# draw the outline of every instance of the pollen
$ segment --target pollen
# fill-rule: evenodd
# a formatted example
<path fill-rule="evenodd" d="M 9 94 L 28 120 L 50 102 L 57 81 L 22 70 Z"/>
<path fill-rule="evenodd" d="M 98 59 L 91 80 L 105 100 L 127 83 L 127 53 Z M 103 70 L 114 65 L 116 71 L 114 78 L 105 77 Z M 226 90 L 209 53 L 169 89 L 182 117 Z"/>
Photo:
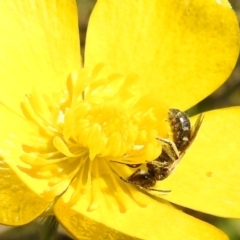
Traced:
<path fill-rule="evenodd" d="M 23 145 L 24 154 L 20 157 L 23 164 L 20 169 L 32 177 L 48 180 L 48 188 L 41 194 L 46 198 L 52 199 L 63 194 L 67 189 L 71 189 L 70 204 L 75 205 L 83 195 L 89 195 L 89 202 L 88 211 L 92 211 L 100 205 L 101 194 L 105 194 L 103 190 L 108 188 L 116 202 L 121 212 L 125 212 L 127 208 L 127 198 L 132 199 L 142 207 L 148 203 L 139 202 L 135 188 L 127 184 L 120 179 L 122 175 L 126 176 L 135 170 L 126 165 L 133 164 L 142 164 L 155 159 L 161 154 L 161 142 L 155 139 L 167 135 L 168 129 L 166 121 L 167 109 L 162 103 L 160 98 L 138 86 L 139 76 L 132 74 L 126 75 L 106 73 L 103 65 L 99 64 L 93 69 L 84 68 L 69 75 L 65 89 L 59 89 L 52 92 L 42 90 L 36 87 L 31 94 L 27 95 L 21 106 L 26 118 L 37 125 L 39 130 L 36 134 L 36 141 Z"/>

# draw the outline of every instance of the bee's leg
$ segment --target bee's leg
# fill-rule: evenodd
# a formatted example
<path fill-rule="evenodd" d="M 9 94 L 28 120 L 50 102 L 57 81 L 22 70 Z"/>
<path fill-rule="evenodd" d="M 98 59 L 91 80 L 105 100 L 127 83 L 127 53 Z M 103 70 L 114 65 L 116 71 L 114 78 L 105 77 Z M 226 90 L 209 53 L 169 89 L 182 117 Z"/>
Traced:
<path fill-rule="evenodd" d="M 162 138 L 155 138 L 158 140 L 163 143 L 163 150 L 168 154 L 170 158 L 174 161 L 178 160 L 179 156 L 179 152 L 174 142 L 168 139 Z"/>
<path fill-rule="evenodd" d="M 148 188 L 149 191 L 155 191 L 165 193 L 169 193 L 172 191 L 170 190 L 164 190 L 151 188 Z"/>
<path fill-rule="evenodd" d="M 128 166 L 132 168 L 137 168 L 143 164 L 125 164 Z"/>
<path fill-rule="evenodd" d="M 127 164 L 122 162 L 112 161 L 110 161 L 115 163 L 127 165 L 129 167 L 133 168 L 137 168 L 143 164 Z"/>

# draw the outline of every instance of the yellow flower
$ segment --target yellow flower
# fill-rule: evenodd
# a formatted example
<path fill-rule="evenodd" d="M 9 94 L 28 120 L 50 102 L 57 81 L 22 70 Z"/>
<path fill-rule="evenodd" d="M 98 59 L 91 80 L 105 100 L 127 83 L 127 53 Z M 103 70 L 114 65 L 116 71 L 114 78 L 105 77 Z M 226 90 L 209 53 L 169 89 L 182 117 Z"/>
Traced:
<path fill-rule="evenodd" d="M 84 66 L 81 65 L 78 32 L 76 2 L 69 0 L 56 1 L 52 0 L 0 0 L 0 63 L 1 95 L 0 116 L 1 126 L 0 223 L 8 225 L 20 225 L 31 221 L 39 216 L 53 212 L 70 234 L 79 239 L 226 239 L 225 235 L 217 229 L 180 211 L 169 202 L 218 216 L 235 218 L 240 217 L 240 192 L 238 183 L 240 164 L 238 154 L 240 129 L 239 125 L 240 111 L 238 107 L 207 112 L 197 137 L 184 159 L 170 177 L 154 186 L 158 189 L 170 189 L 172 193 L 156 197 L 142 192 L 137 188 L 120 180 L 119 176 L 127 177 L 136 170 L 120 163 L 138 164 L 153 160 L 161 154 L 161 144 L 156 137 L 169 137 L 169 128 L 166 118 L 169 107 L 186 110 L 208 95 L 223 83 L 233 69 L 239 50 L 238 22 L 227 0 L 202 0 L 183 1 L 163 0 L 143 0 L 135 1 L 99 0 L 90 19 L 87 37 Z"/>

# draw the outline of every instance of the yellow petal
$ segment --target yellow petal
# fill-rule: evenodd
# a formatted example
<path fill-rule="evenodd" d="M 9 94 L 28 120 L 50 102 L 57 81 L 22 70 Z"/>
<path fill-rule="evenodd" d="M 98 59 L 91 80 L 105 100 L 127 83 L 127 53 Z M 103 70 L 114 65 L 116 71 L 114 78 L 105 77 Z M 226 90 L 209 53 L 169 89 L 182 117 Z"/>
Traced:
<path fill-rule="evenodd" d="M 99 62 L 104 62 L 117 72 L 135 72 L 142 77 L 141 84 L 149 88 L 153 85 L 161 98 L 166 102 L 168 106 L 186 109 L 193 105 L 208 95 L 223 83 L 229 75 L 235 64 L 239 50 L 239 36 L 238 21 L 227 0 L 220 1 L 212 0 L 196 0 L 186 1 L 164 0 L 119 1 L 107 0 L 99 0 L 90 19 L 86 43 L 85 64 L 92 66 Z"/>
<path fill-rule="evenodd" d="M 79 41 L 78 24 L 76 4 L 74 0 L 64 0 L 60 1 L 50 0 L 33 1 L 29 0 L 24 1 L 20 0 L 10 1 L 12 0 L 2 0 L 0 3 L 0 30 L 1 34 L 0 41 L 0 63 L 1 69 L 0 73 L 1 85 L 0 91 L 1 101 L 12 108 L 19 109 L 19 101 L 23 99 L 24 94 L 32 90 L 33 85 L 40 84 L 43 86 L 56 87 L 64 84 L 71 71 L 80 67 L 80 58 Z"/>
<path fill-rule="evenodd" d="M 16 171 L 9 167 L 13 165 L 16 170 L 17 168 L 14 163 L 19 157 L 22 148 L 21 141 L 25 137 L 27 132 L 31 129 L 31 125 L 23 119 L 2 105 L 0 105 L 0 117 L 1 121 L 0 130 L 1 134 L 0 139 L 0 178 L 0 223 L 8 225 L 21 225 L 29 222 L 36 218 L 48 207 L 50 203 L 41 198 L 30 190 L 22 181 L 20 176 L 18 176 Z M 37 184 L 34 188 L 38 188 Z M 8 122 L 10 124 L 9 128 Z"/>
<path fill-rule="evenodd" d="M 1 211 L 0 216 L 0 223 L 2 224 L 14 226 L 21 225 L 25 224 L 35 219 L 41 215 L 50 204 L 50 203 L 41 198 L 34 193 L 24 184 L 23 184 L 21 180 L 4 161 L 0 160 L 0 164 L 1 168 L 0 173 L 0 207 Z"/>
<path fill-rule="evenodd" d="M 159 187 L 165 189 L 172 189 L 171 193 L 164 197 L 166 199 L 177 204 L 193 209 L 219 216 L 231 218 L 240 218 L 240 196 L 239 179 L 240 159 L 239 155 L 240 143 L 240 107 L 234 107 L 208 112 L 205 115 L 202 125 L 196 138 L 193 144 L 186 155 L 173 174 L 165 180 L 159 184 Z"/>
<path fill-rule="evenodd" d="M 58 219 L 61 223 L 74 238 L 79 239 L 149 239 L 166 239 L 170 240 L 189 239 L 201 240 L 206 239 L 227 239 L 226 235 L 214 227 L 206 223 L 196 219 L 178 210 L 166 202 L 159 202 L 147 196 L 141 196 L 146 198 L 148 198 L 148 206 L 144 209 L 133 203 L 127 212 L 121 213 L 116 209 L 112 203 L 103 203 L 96 211 L 87 211 L 88 200 L 82 196 L 78 204 L 72 207 L 65 203 L 64 197 L 57 202 L 55 206 L 55 213 Z"/>

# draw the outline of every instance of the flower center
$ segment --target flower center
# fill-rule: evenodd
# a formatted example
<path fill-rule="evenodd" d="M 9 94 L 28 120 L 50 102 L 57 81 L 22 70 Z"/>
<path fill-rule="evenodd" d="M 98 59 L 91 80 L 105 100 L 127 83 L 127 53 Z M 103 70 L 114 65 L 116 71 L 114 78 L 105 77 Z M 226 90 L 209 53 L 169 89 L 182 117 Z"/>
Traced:
<path fill-rule="evenodd" d="M 132 199 L 132 188 L 118 177 L 124 173 L 126 178 L 133 170 L 125 164 L 142 164 L 155 159 L 161 154 L 161 143 L 155 139 L 159 137 L 167 137 L 168 127 L 166 123 L 167 109 L 161 102 L 159 96 L 153 94 L 138 86 L 139 78 L 134 75 L 106 74 L 101 64 L 92 69 L 85 69 L 71 74 L 68 80 L 66 89 L 47 94 L 36 88 L 31 95 L 27 96 L 25 101 L 22 105 L 23 112 L 28 119 L 36 123 L 39 127 L 39 141 L 30 145 L 23 146 L 25 152 L 20 159 L 31 167 L 21 169 L 34 178 L 47 179 L 49 188 L 43 193 L 43 197 L 53 198 L 63 193 L 71 185 L 74 189 L 70 200 L 72 204 L 76 203 L 80 198 L 82 194 L 96 194 L 100 188 L 100 179 L 105 181 L 107 186 L 113 189 L 109 192 L 128 192 Z M 88 208 L 91 210 L 98 206 L 97 199 L 94 195 Z M 121 211 L 125 211 L 125 204 L 122 198 L 116 197 Z"/>

